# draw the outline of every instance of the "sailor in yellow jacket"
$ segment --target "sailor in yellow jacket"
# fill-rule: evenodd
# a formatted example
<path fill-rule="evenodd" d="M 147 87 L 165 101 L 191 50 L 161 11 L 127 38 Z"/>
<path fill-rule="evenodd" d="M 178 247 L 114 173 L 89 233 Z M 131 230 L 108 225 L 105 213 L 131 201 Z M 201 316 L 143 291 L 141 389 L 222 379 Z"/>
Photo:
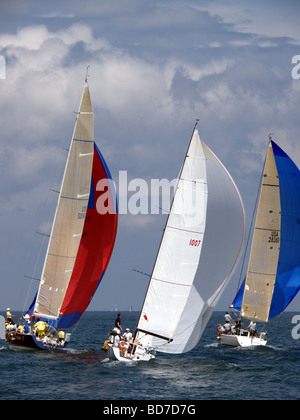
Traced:
<path fill-rule="evenodd" d="M 24 332 L 24 326 L 20 325 L 19 324 L 17 331 L 17 333 L 23 334 Z"/>
<path fill-rule="evenodd" d="M 44 322 L 39 319 L 37 323 L 34 326 L 35 330 L 37 334 L 40 339 L 44 339 L 43 338 L 45 334 L 45 330 L 46 326 L 45 327 L 45 322 Z"/>
<path fill-rule="evenodd" d="M 10 309 L 11 308 L 7 308 L 6 317 L 8 322 L 13 324 L 14 322 L 12 321 L 12 317 L 13 317 L 15 316 L 11 314 Z"/>
<path fill-rule="evenodd" d="M 63 330 L 64 329 L 61 329 L 58 334 L 59 343 L 61 344 L 65 339 L 65 334 Z"/>

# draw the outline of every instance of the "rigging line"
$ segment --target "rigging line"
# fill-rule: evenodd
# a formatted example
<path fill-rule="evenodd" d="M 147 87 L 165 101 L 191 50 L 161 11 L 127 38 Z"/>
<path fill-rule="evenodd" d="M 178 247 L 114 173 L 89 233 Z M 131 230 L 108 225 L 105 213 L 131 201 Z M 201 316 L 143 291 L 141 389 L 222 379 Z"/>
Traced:
<path fill-rule="evenodd" d="M 138 331 L 139 330 L 136 330 L 133 336 L 133 344 L 131 352 L 131 356 L 133 355 L 135 346 L 138 346 L 139 345 L 139 341 L 141 340 L 149 334 L 145 334 L 140 337 L 136 340 L 136 335 Z M 153 349 L 156 349 L 156 347 L 153 347 Z"/>
<path fill-rule="evenodd" d="M 283 314 L 283 313 L 282 311 L 279 315 L 278 317 L 277 315 L 277 334 L 279 330 L 280 332 L 280 324 Z"/>
<path fill-rule="evenodd" d="M 23 305 L 22 313 L 27 312 L 27 309 L 25 309 L 28 304 L 28 300 L 30 292 L 32 288 L 33 280 L 36 280 L 36 274 L 38 267 L 39 264 L 41 260 L 41 255 L 44 250 L 45 243 L 49 241 L 50 235 L 48 236 L 44 234 L 42 234 L 42 241 L 41 241 L 37 256 L 35 259 L 35 264 L 33 268 L 31 279 L 29 286 L 27 290 L 27 294 Z M 56 205 L 52 205 L 50 210 L 51 211 L 47 210 L 48 216 L 47 221 L 47 225 L 49 225 L 52 220 L 53 216 L 53 206 L 55 206 Z M 46 212 L 45 209 L 44 212 Z M 38 233 L 37 231 L 36 234 Z"/>
<path fill-rule="evenodd" d="M 72 333 L 71 332 L 72 336 L 77 329 L 82 320 L 83 316 L 84 318 L 85 313 L 82 314 L 82 315 L 78 320 L 73 326 L 73 327 L 72 331 L 71 329 Z"/>
<path fill-rule="evenodd" d="M 259 336 L 260 335 L 261 335 L 262 332 L 264 332 L 265 327 L 268 323 L 269 322 L 265 322 L 260 330 Z"/>
<path fill-rule="evenodd" d="M 130 310 L 125 320 L 124 321 L 125 324 L 129 323 L 128 322 L 132 317 L 132 311 Z"/>
<path fill-rule="evenodd" d="M 165 343 L 158 345 L 155 347 L 154 346 L 155 351 L 157 349 L 159 349 L 171 343 L 169 342 L 165 342 Z"/>
<path fill-rule="evenodd" d="M 49 238 L 50 238 L 50 234 L 48 234 L 40 232 L 37 231 L 36 234 L 41 236 L 45 236 Z"/>
<path fill-rule="evenodd" d="M 30 291 L 32 287 L 33 280 L 35 279 L 35 275 L 37 268 L 38 264 L 40 260 L 41 255 L 43 246 L 44 246 L 45 237 L 43 237 L 42 243 L 41 243 L 38 255 L 36 259 L 35 265 L 33 270 L 33 274 L 31 278 L 30 284 L 28 288 L 26 297 L 24 303 L 23 307 L 22 314 L 23 315 L 25 311 L 25 307 L 27 306 L 27 303 Z M 26 277 L 28 276 L 23 276 Z"/>
<path fill-rule="evenodd" d="M 32 279 L 33 280 L 39 281 L 42 279 L 30 276 L 24 275 L 24 278 Z"/>
<path fill-rule="evenodd" d="M 138 270 L 134 269 L 131 270 L 134 271 L 145 276 L 150 277 L 152 276 L 148 274 Z"/>
<path fill-rule="evenodd" d="M 159 206 L 155 206 L 155 208 L 157 208 L 162 211 L 166 214 L 169 214 L 170 212 L 170 210 L 166 210 Z"/>

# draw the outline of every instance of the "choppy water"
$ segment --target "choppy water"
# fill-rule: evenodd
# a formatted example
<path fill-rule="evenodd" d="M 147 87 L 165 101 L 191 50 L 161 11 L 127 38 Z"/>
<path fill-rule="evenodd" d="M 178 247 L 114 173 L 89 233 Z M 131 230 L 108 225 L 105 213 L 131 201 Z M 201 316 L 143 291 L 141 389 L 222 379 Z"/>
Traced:
<path fill-rule="evenodd" d="M 272 399 L 300 399 L 300 340 L 293 339 L 292 330 L 296 326 L 292 324 L 293 313 L 286 313 L 266 326 L 269 333 L 269 341 L 266 348 L 234 349 L 223 347 L 216 342 L 216 324 L 223 321 L 223 312 L 214 314 L 197 348 L 187 354 L 178 356 L 157 353 L 157 358 L 150 362 L 127 364 L 120 362 L 111 362 L 106 359 L 106 354 L 99 349 L 113 325 L 116 316 L 116 312 L 88 312 L 84 316 L 73 333 L 69 348 L 61 352 L 11 352 L 5 342 L 0 342 L 0 400 L 30 400 L 62 399 L 67 400 L 196 400 L 211 399 L 235 400 Z M 122 312 L 122 328 L 128 327 L 134 330 L 138 313 Z"/>

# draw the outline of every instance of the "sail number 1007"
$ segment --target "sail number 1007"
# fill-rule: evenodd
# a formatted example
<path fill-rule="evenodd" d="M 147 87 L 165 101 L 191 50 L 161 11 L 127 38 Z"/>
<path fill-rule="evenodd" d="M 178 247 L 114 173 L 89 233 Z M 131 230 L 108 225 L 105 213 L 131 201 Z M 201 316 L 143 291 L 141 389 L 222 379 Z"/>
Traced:
<path fill-rule="evenodd" d="M 197 240 L 191 239 L 189 243 L 189 246 L 192 246 L 199 247 L 201 243 L 201 240 Z"/>

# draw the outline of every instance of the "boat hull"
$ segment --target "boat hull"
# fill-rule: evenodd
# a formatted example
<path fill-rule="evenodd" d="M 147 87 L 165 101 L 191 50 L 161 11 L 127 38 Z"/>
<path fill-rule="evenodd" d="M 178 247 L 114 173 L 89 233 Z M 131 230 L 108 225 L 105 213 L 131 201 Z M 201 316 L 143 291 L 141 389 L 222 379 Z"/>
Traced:
<path fill-rule="evenodd" d="M 36 338 L 33 334 L 16 334 L 15 337 L 8 341 L 9 346 L 11 350 L 17 351 L 30 350 L 28 351 L 41 350 L 54 350 L 67 348 L 66 347 L 68 343 L 64 341 L 62 345 L 60 345 L 55 341 L 51 341 L 45 342 Z"/>
<path fill-rule="evenodd" d="M 108 348 L 108 356 L 110 360 L 115 361 L 120 361 L 128 363 L 130 363 L 134 361 L 149 361 L 155 358 L 155 357 L 152 353 L 146 352 L 148 351 L 141 346 L 136 346 L 135 352 L 133 353 L 134 352 L 129 353 L 125 351 L 122 356 L 119 347 L 114 347 L 113 345 L 109 345 Z"/>
<path fill-rule="evenodd" d="M 266 346 L 267 342 L 266 335 L 266 333 L 262 333 L 259 337 L 251 337 L 250 334 L 246 335 L 238 335 L 222 334 L 221 337 L 221 341 L 222 345 L 232 347 L 243 347 L 262 346 Z"/>

